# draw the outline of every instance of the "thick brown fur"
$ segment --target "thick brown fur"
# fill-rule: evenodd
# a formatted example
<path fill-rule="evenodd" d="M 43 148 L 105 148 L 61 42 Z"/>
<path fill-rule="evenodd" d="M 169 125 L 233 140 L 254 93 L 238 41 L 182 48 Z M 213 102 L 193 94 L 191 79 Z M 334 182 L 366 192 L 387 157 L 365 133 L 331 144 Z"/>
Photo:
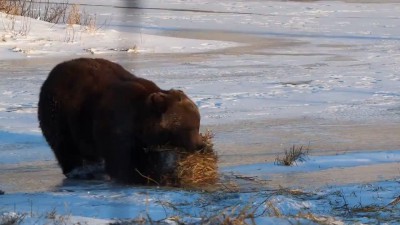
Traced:
<path fill-rule="evenodd" d="M 153 167 L 147 156 L 145 149 L 150 146 L 169 144 L 184 148 L 190 151 L 201 148 L 203 144 L 199 135 L 200 117 L 198 109 L 194 103 L 180 90 L 163 90 L 151 81 L 135 76 L 117 64 L 104 59 L 80 58 L 58 64 L 50 73 L 42 86 L 39 98 L 38 109 L 38 117 L 43 134 L 54 153 L 65 175 L 77 168 L 88 164 L 104 162 L 106 173 L 112 178 L 122 182 L 141 183 L 146 182 L 145 176 L 152 173 L 149 168 Z"/>

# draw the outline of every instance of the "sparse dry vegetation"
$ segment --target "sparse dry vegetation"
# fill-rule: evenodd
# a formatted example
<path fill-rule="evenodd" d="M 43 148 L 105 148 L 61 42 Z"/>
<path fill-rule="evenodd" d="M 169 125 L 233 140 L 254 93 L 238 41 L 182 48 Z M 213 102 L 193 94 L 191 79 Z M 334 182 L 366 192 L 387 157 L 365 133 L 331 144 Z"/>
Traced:
<path fill-rule="evenodd" d="M 4 213 L 6 214 L 0 215 L 0 225 L 17 225 L 21 224 L 24 220 L 26 216 L 26 214 L 8 213 Z"/>
<path fill-rule="evenodd" d="M 56 24 L 61 23 L 67 24 L 65 32 L 64 42 L 74 42 L 78 40 L 80 36 L 78 34 L 83 31 L 91 33 L 94 33 L 103 26 L 106 22 L 98 28 L 97 23 L 97 19 L 96 15 L 90 14 L 83 9 L 77 4 L 69 4 L 67 1 L 55 3 L 49 0 L 45 1 L 25 0 L 0 0 L 0 12 L 6 13 L 7 20 L 2 20 L 4 30 L 12 36 L 27 36 L 31 28 L 31 19 L 37 19 Z M 80 25 L 80 27 L 74 27 L 74 25 Z M 3 37 L 2 42 L 6 41 Z M 21 19 L 16 17 L 21 16 Z"/>
<path fill-rule="evenodd" d="M 9 18 L 9 22 L 5 23 L 3 19 L 2 22 L 2 24 L 5 31 L 13 36 L 27 36 L 31 28 L 31 23 L 30 18 L 26 17 L 22 17 L 22 19 L 18 21 L 15 15 L 9 15 L 8 18 Z M 6 41 L 5 37 L 4 36 L 2 41 Z"/>
<path fill-rule="evenodd" d="M 255 210 L 250 207 L 245 207 L 239 211 L 238 207 L 233 207 L 232 209 L 228 209 L 216 216 L 205 220 L 209 223 L 206 224 L 211 224 L 232 225 L 239 225 L 256 224 L 254 220 L 255 218 L 254 211 Z"/>
<path fill-rule="evenodd" d="M 40 1 L 16 0 L 0 0 L 0 11 L 1 11 L 9 15 L 20 16 L 38 19 L 48 22 L 52 23 L 56 23 L 65 22 L 66 17 L 67 13 L 67 10 L 69 6 L 67 2 L 55 3 L 51 2 L 48 0 L 46 2 Z"/>
<path fill-rule="evenodd" d="M 96 32 L 99 28 L 97 25 L 97 17 L 98 16 L 89 14 L 85 11 L 84 11 L 82 16 L 83 20 L 81 24 L 83 24 L 85 27 L 86 31 L 92 33 Z"/>
<path fill-rule="evenodd" d="M 258 219 L 263 218 L 275 218 L 277 222 L 282 222 L 286 221 L 290 224 L 304 224 L 313 223 L 321 225 L 351 223 L 355 221 L 354 218 L 359 218 L 378 217 L 374 221 L 390 223 L 397 220 L 389 215 L 398 215 L 397 198 L 386 205 L 371 204 L 365 205 L 350 203 L 342 190 L 327 193 L 327 195 L 322 195 L 297 189 L 279 188 L 274 190 L 259 192 L 254 192 L 254 198 L 245 194 L 239 199 L 237 194 L 233 193 L 220 191 L 207 193 L 206 196 L 201 196 L 194 202 L 167 201 L 163 199 L 152 203 L 163 207 L 165 211 L 165 217 L 154 219 L 150 211 L 132 219 L 117 219 L 110 223 L 115 225 L 136 224 L 198 224 L 245 225 L 255 225 L 260 224 Z M 331 206 L 332 210 L 329 215 L 316 213 L 310 210 L 306 207 L 294 207 L 299 211 L 288 211 L 283 201 L 282 196 L 298 200 L 298 202 L 319 199 L 325 202 L 328 201 Z M 31 211 L 30 215 L 11 212 L 10 213 L 0 214 L 0 225 L 17 225 L 23 223 L 26 218 L 32 219 L 32 215 L 39 215 Z M 71 214 L 61 215 L 54 209 L 39 217 L 45 219 L 47 224 L 70 224 L 71 220 Z M 195 208 L 201 211 L 192 210 L 192 204 L 196 204 Z M 347 193 L 354 197 L 352 193 Z"/>
<path fill-rule="evenodd" d="M 294 165 L 297 162 L 295 161 L 299 161 L 302 162 L 306 160 L 309 154 L 310 148 L 308 147 L 300 146 L 300 147 L 293 145 L 289 150 L 285 150 L 284 155 L 283 157 L 279 156 L 275 159 L 275 164 L 279 165 L 290 166 Z"/>
<path fill-rule="evenodd" d="M 58 23 L 75 24 L 85 26 L 89 30 L 97 30 L 96 25 L 96 16 L 88 13 L 80 8 L 79 4 L 70 4 L 66 1 L 56 3 L 49 0 L 45 1 L 23 0 L 0 0 L 0 12 L 3 12 L 9 15 L 26 17 L 43 20 L 44 21 L 57 24 Z"/>

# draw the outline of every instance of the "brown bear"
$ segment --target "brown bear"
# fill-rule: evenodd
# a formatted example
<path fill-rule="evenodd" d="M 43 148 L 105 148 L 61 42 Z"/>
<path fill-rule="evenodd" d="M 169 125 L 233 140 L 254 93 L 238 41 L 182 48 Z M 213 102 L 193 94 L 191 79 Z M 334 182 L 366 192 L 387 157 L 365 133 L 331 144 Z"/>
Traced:
<path fill-rule="evenodd" d="M 93 164 L 104 162 L 105 172 L 113 179 L 124 182 L 142 183 L 146 181 L 145 176 L 151 173 L 150 168 L 154 168 L 150 163 L 145 150 L 147 147 L 167 144 L 178 147 L 182 147 L 188 151 L 194 151 L 203 147 L 203 142 L 199 133 L 200 115 L 197 106 L 180 90 L 162 90 L 156 84 L 149 80 L 135 76 L 116 63 L 103 59 L 80 58 L 60 63 L 54 67 L 41 87 L 38 106 L 38 118 L 43 135 L 53 151 L 64 173 L 68 178 L 68 173 L 84 165 Z"/>

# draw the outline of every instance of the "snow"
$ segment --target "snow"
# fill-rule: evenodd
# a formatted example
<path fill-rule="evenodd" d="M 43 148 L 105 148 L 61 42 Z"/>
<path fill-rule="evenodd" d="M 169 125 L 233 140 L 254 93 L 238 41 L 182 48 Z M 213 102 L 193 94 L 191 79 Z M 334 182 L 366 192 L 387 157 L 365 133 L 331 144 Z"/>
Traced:
<path fill-rule="evenodd" d="M 24 57 L 62 56 L 75 55 L 102 54 L 123 51 L 134 53 L 141 52 L 155 53 L 176 52 L 198 52 L 234 46 L 234 43 L 213 41 L 191 40 L 187 40 L 183 41 L 179 38 L 168 37 L 163 37 L 152 35 L 123 32 L 118 32 L 112 29 L 104 30 L 101 26 L 91 29 L 85 26 L 62 24 L 56 25 L 29 18 L 10 16 L 0 12 L 0 18 L 4 24 L 3 28 L 2 43 L 1 43 L 4 59 L 16 59 Z M 23 31 L 26 26 L 30 27 L 27 31 Z M 161 45 L 162 42 L 167 42 L 169 45 Z"/>
<path fill-rule="evenodd" d="M 260 190 L 256 192 L 242 193 L 217 192 L 205 193 L 173 189 L 137 187 L 130 188 L 110 185 L 112 184 L 83 182 L 70 184 L 66 183 L 57 192 L 35 193 L 28 194 L 24 193 L 7 194 L 1 197 L 3 210 L 13 210 L 28 213 L 25 219 L 27 223 L 56 211 L 56 215 L 64 215 L 64 220 L 70 220 L 80 218 L 93 218 L 97 221 L 104 221 L 129 220 L 149 217 L 154 221 L 161 221 L 176 216 L 185 221 L 194 221 L 226 213 L 228 215 L 233 211 L 239 212 L 246 207 L 259 216 L 258 221 L 274 221 L 278 224 L 292 218 L 301 220 L 300 214 L 312 213 L 333 221 L 358 221 L 363 213 L 355 211 L 366 206 L 374 206 L 380 209 L 373 213 L 379 215 L 375 218 L 362 218 L 367 224 L 381 221 L 398 219 L 398 206 L 390 206 L 391 201 L 395 199 L 398 182 L 392 181 L 386 181 L 378 183 L 333 187 L 297 194 L 292 194 L 283 190 L 277 191 Z M 274 215 L 278 213 L 283 216 Z M 272 210 L 271 205 L 276 209 Z"/>
<path fill-rule="evenodd" d="M 94 6 L 90 0 L 69 1 L 79 3 L 90 13 L 96 13 L 98 23 L 96 29 L 79 25 L 51 24 L 35 19 L 0 14 L 0 96 L 0 189 L 6 193 L 0 196 L 0 222 L 21 219 L 23 224 L 45 223 L 82 224 L 102 224 L 147 221 L 151 220 L 168 224 L 189 223 L 203 223 L 205 218 L 221 220 L 223 215 L 233 217 L 252 212 L 256 224 L 310 224 L 314 223 L 341 224 L 393 224 L 400 220 L 399 209 L 399 187 L 400 77 L 400 54 L 399 3 L 387 1 L 377 4 L 360 1 L 213 1 L 145 0 L 130 8 L 121 0 L 98 0 Z M 41 134 L 36 117 L 37 103 L 40 86 L 53 66 L 64 60 L 83 56 L 108 58 L 119 63 L 139 76 L 153 80 L 163 88 L 181 88 L 198 104 L 202 117 L 202 130 L 211 129 L 216 133 L 215 147 L 220 156 L 220 171 L 226 187 L 214 191 L 181 189 L 162 187 L 124 186 L 104 181 L 63 180 L 53 155 Z M 306 161 L 287 167 L 274 164 L 275 157 L 292 145 L 309 145 L 312 149 Z"/>
<path fill-rule="evenodd" d="M 343 154 L 332 156 L 315 156 L 307 157 L 306 162 L 296 162 L 296 166 L 277 166 L 276 163 L 266 163 L 256 164 L 228 167 L 224 168 L 223 172 L 240 172 L 241 174 L 245 174 L 255 176 L 268 176 L 268 174 L 283 173 L 292 173 L 312 172 L 320 170 L 328 170 L 332 168 L 341 168 L 363 166 L 375 164 L 388 163 L 395 163 L 400 161 L 400 153 L 397 151 L 387 151 L 385 152 L 381 151 L 379 152 L 357 153 L 351 153 Z"/>

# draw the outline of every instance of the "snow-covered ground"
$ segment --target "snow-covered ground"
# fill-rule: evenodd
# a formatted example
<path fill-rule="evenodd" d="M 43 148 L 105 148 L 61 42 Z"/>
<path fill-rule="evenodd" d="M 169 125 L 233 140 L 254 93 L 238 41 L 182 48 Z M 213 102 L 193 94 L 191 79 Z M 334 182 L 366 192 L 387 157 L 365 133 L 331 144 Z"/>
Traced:
<path fill-rule="evenodd" d="M 13 17 L 0 13 L 0 189 L 7 193 L 0 196 L 0 222 L 18 217 L 26 224 L 62 223 L 105 224 L 115 221 L 151 220 L 174 224 L 174 220 L 190 223 L 202 223 L 201 218 L 223 219 L 222 215 L 238 216 L 242 212 L 255 215 L 257 224 L 323 223 L 328 224 L 372 224 L 381 223 L 394 224 L 400 220 L 399 206 L 400 146 L 400 3 L 386 1 L 377 3 L 330 1 L 207 1 L 151 0 L 133 4 L 120 0 L 96 1 L 77 0 L 69 2 L 80 3 L 89 13 L 96 13 L 98 24 L 97 29 L 61 24 L 49 24 L 36 19 Z M 163 88 L 180 88 L 192 97 L 201 110 L 203 130 L 210 129 L 215 133 L 215 148 L 220 156 L 220 167 L 222 182 L 226 187 L 213 192 L 151 187 L 126 187 L 99 181 L 84 182 L 64 180 L 51 151 L 41 135 L 36 116 L 39 88 L 53 66 L 64 60 L 83 56 L 108 58 L 121 64 L 137 75 L 153 80 Z M 309 159 L 290 167 L 274 165 L 274 158 L 293 145 L 311 147 Z"/>

